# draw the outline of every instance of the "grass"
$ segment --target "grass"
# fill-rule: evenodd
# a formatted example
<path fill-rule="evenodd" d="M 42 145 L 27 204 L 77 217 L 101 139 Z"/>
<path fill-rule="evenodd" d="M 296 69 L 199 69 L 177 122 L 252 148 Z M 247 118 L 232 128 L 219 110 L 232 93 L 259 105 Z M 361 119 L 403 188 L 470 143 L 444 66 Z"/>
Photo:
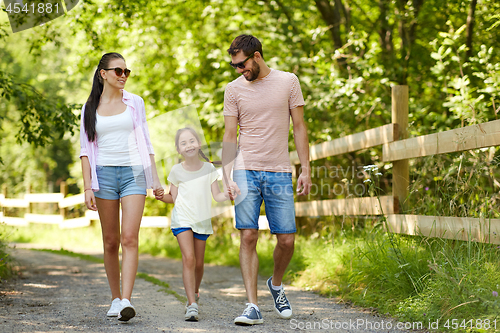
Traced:
<path fill-rule="evenodd" d="M 95 256 L 79 253 L 74 252 L 62 249 L 58 250 L 48 249 L 33 249 L 31 250 L 46 252 L 62 255 L 73 257 L 97 263 L 104 263 L 104 260 Z"/>
<path fill-rule="evenodd" d="M 172 290 L 169 284 L 156 278 L 151 276 L 146 273 L 141 272 L 137 272 L 137 277 L 141 278 L 162 288 L 162 289 L 159 290 L 162 291 L 175 297 L 183 304 L 187 302 L 187 298 L 185 296 L 179 295 L 176 291 Z"/>

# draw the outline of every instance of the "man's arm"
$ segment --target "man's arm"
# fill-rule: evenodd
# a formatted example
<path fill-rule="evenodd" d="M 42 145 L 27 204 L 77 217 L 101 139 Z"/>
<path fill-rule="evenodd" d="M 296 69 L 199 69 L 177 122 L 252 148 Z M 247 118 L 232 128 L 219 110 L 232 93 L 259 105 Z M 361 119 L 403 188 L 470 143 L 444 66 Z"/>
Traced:
<path fill-rule="evenodd" d="M 229 177 L 231 173 L 236 155 L 237 149 L 237 131 L 238 121 L 237 117 L 231 116 L 224 116 L 225 128 L 225 132 L 223 138 L 222 162 L 223 170 L 223 181 L 225 191 L 226 193 L 231 186 L 237 194 L 241 194 L 241 193 L 236 183 L 232 181 Z M 234 198 L 230 193 L 230 198 L 234 200 Z"/>
<path fill-rule="evenodd" d="M 297 180 L 297 189 L 298 195 L 305 195 L 309 194 L 312 185 L 311 178 L 311 172 L 309 160 L 309 146 L 307 128 L 304 118 L 304 112 L 303 105 L 290 110 L 293 124 L 293 132 L 296 149 L 301 165 L 301 172 Z"/>

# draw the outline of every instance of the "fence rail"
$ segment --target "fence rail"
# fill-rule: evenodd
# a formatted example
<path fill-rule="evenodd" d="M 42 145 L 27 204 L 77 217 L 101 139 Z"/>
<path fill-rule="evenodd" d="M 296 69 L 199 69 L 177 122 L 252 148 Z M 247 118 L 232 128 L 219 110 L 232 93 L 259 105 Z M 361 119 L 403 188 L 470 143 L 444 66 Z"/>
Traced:
<path fill-rule="evenodd" d="M 500 120 L 490 121 L 485 123 L 417 137 L 408 138 L 408 86 L 393 86 L 392 91 L 392 123 L 319 144 L 310 147 L 310 160 L 312 161 L 382 145 L 382 161 L 393 163 L 392 194 L 378 198 L 364 197 L 296 202 L 296 216 L 369 215 L 387 215 L 389 232 L 413 235 L 420 234 L 432 237 L 438 237 L 462 240 L 472 240 L 500 244 L 500 219 L 482 219 L 436 216 L 410 215 L 398 214 L 408 194 L 409 180 L 409 159 L 439 154 L 496 146 L 500 145 Z M 84 204 L 84 194 L 66 197 L 66 189 L 62 184 L 60 193 L 26 194 L 23 199 L 7 199 L 5 194 L 0 196 L 0 221 L 13 225 L 27 225 L 31 223 L 48 223 L 57 224 L 62 228 L 67 228 L 88 226 L 91 220 L 99 219 L 97 212 L 87 210 L 82 218 L 65 219 L 67 208 Z M 38 203 L 57 203 L 61 214 L 34 214 L 30 213 L 31 205 Z M 141 227 L 169 227 L 171 221 L 166 217 L 151 217 L 145 216 L 142 221 Z M 6 208 L 23 208 L 29 210 L 22 218 L 5 216 Z M 223 217 L 234 217 L 234 209 L 216 207 L 213 211 Z M 300 163 L 297 152 L 293 150 L 290 154 L 291 163 L 296 166 Z M 264 215 L 259 218 L 259 229 L 268 229 L 268 224 Z"/>

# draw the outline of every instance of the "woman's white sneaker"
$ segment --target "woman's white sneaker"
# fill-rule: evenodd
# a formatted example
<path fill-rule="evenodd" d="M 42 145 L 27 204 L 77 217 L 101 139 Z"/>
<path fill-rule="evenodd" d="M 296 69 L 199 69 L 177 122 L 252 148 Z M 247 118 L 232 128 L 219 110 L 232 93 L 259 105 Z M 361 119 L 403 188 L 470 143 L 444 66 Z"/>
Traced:
<path fill-rule="evenodd" d="M 127 321 L 134 317 L 136 314 L 135 308 L 133 307 L 128 299 L 122 299 L 120 303 L 120 311 L 118 315 L 118 320 L 121 321 Z"/>
<path fill-rule="evenodd" d="M 120 298 L 115 298 L 112 302 L 111 306 L 107 313 L 107 316 L 110 317 L 117 317 L 121 309 L 120 302 L 121 302 Z"/>

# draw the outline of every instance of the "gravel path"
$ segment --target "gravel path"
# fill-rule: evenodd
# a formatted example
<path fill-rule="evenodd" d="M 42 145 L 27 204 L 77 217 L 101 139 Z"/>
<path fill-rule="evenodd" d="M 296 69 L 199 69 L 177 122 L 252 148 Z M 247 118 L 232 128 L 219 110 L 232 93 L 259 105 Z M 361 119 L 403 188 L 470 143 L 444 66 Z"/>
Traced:
<path fill-rule="evenodd" d="M 369 313 L 337 303 L 332 299 L 321 297 L 316 294 L 290 286 L 286 287 L 288 297 L 293 307 L 294 313 L 292 320 L 279 319 L 271 307 L 272 301 L 265 285 L 266 278 L 259 277 L 259 305 L 264 318 L 264 324 L 248 327 L 241 327 L 233 324 L 234 318 L 241 314 L 245 306 L 245 293 L 239 268 L 210 265 L 206 265 L 204 279 L 202 283 L 200 305 L 200 321 L 196 323 L 183 321 L 184 305 L 173 295 L 162 291 L 160 287 L 141 278 L 137 278 L 132 301 L 137 310 L 137 316 L 127 323 L 122 323 L 105 315 L 110 303 L 110 295 L 103 264 L 51 253 L 15 248 L 11 253 L 22 273 L 19 278 L 0 285 L 0 332 L 276 332 L 303 331 L 332 332 L 404 332 L 396 329 L 397 321 L 375 316 Z M 171 290 L 184 297 L 180 261 L 141 255 L 138 270 L 169 284 Z"/>

